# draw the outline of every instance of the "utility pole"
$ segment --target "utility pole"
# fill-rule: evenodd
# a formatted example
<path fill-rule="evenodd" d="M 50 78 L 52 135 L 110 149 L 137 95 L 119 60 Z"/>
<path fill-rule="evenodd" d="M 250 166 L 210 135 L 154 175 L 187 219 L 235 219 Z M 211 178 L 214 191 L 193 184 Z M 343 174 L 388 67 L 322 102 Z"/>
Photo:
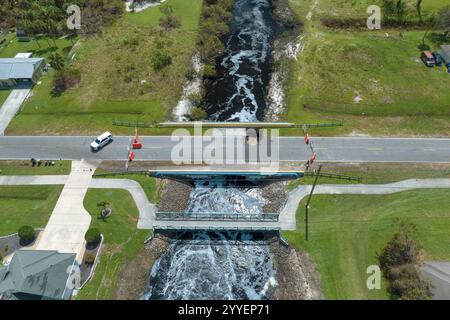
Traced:
<path fill-rule="evenodd" d="M 311 199 L 318 180 L 322 166 L 323 165 L 319 165 L 318 169 L 316 173 L 315 180 L 313 185 L 309 196 L 305 207 L 305 237 L 306 241 L 309 241 L 309 235 L 308 220 L 309 212 L 308 212 Z"/>

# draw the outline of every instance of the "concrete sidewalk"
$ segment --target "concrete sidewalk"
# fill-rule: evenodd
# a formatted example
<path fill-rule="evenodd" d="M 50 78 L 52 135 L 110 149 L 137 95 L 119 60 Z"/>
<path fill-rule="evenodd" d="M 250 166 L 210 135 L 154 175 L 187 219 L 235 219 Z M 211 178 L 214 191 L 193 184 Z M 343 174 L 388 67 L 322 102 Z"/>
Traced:
<path fill-rule="evenodd" d="M 433 300 L 450 300 L 450 262 L 444 261 L 426 261 L 422 267 L 422 271 L 425 277 L 427 277 L 431 282 L 433 286 L 432 292 L 433 294 Z"/>
<path fill-rule="evenodd" d="M 83 205 L 84 198 L 92 179 L 92 177 L 99 162 L 92 161 L 88 162 L 82 161 L 73 161 L 72 165 L 72 169 L 47 225 L 44 230 L 36 246 L 36 250 L 56 250 L 63 253 L 77 253 L 77 261 L 80 262 L 83 256 L 85 242 L 84 237 L 86 232 L 89 228 L 91 220 L 91 216 L 85 209 Z"/>
<path fill-rule="evenodd" d="M 12 119 L 18 111 L 23 102 L 24 102 L 30 93 L 32 88 L 25 88 L 23 89 L 16 89 L 12 90 L 12 91 L 3 105 L 0 109 L 0 136 L 3 136 L 5 131 L 9 124 Z"/>

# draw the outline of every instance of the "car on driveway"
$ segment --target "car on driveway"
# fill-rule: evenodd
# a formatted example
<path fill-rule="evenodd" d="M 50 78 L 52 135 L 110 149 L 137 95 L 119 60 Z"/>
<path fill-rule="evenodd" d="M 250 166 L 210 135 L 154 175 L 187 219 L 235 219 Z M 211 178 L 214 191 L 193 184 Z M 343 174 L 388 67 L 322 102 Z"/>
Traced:
<path fill-rule="evenodd" d="M 424 51 L 423 51 L 421 55 L 421 59 L 426 66 L 430 67 L 434 67 L 435 65 L 435 59 L 430 51 L 426 50 Z"/>
<path fill-rule="evenodd" d="M 91 144 L 90 146 L 92 151 L 98 151 L 113 141 L 113 137 L 111 133 L 110 132 L 106 132 L 96 138 Z"/>
<path fill-rule="evenodd" d="M 435 62 L 435 63 L 437 66 L 441 66 L 443 62 L 443 58 L 442 57 L 439 53 L 435 52 L 432 53 L 432 54 L 434 58 Z"/>

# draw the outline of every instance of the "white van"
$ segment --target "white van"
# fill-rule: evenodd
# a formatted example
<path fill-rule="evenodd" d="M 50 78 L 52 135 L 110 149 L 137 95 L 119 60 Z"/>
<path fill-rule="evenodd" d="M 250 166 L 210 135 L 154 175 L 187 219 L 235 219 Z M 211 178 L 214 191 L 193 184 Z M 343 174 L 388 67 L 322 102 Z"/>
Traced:
<path fill-rule="evenodd" d="M 97 151 L 99 150 L 108 144 L 113 141 L 113 137 L 111 133 L 110 132 L 106 132 L 104 133 L 95 139 L 96 140 L 92 142 L 90 146 L 93 151 Z"/>

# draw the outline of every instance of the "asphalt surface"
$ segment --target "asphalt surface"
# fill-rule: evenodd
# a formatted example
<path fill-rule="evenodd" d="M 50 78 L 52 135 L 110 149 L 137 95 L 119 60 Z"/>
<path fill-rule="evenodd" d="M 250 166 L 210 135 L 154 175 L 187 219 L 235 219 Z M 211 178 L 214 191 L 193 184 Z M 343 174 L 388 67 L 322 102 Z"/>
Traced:
<path fill-rule="evenodd" d="M 317 161 L 342 162 L 413 162 L 450 163 L 450 139 L 364 138 L 337 137 L 333 138 L 317 138 L 312 139 L 317 156 Z M 115 137 L 113 142 L 97 153 L 92 153 L 89 146 L 95 137 L 78 136 L 70 137 L 46 136 L 24 137 L 2 136 L 0 140 L 0 160 L 20 160 L 34 158 L 45 160 L 56 160 L 60 159 L 67 160 L 87 159 L 110 160 L 126 160 L 128 156 L 128 147 L 131 141 L 131 137 Z M 140 141 L 143 145 L 143 149 L 136 151 L 136 161 L 142 160 L 167 161 L 173 160 L 172 154 L 174 147 L 180 143 L 166 136 L 160 137 L 141 137 Z M 305 145 L 303 138 L 299 137 L 281 137 L 279 144 L 279 161 L 306 161 L 311 155 L 311 149 Z M 201 156 L 205 151 L 205 147 L 211 142 L 194 143 L 193 138 L 188 138 L 194 150 L 191 155 Z M 224 154 L 230 155 L 236 151 L 236 143 L 224 149 Z M 206 156 L 203 160 L 211 160 Z"/>

